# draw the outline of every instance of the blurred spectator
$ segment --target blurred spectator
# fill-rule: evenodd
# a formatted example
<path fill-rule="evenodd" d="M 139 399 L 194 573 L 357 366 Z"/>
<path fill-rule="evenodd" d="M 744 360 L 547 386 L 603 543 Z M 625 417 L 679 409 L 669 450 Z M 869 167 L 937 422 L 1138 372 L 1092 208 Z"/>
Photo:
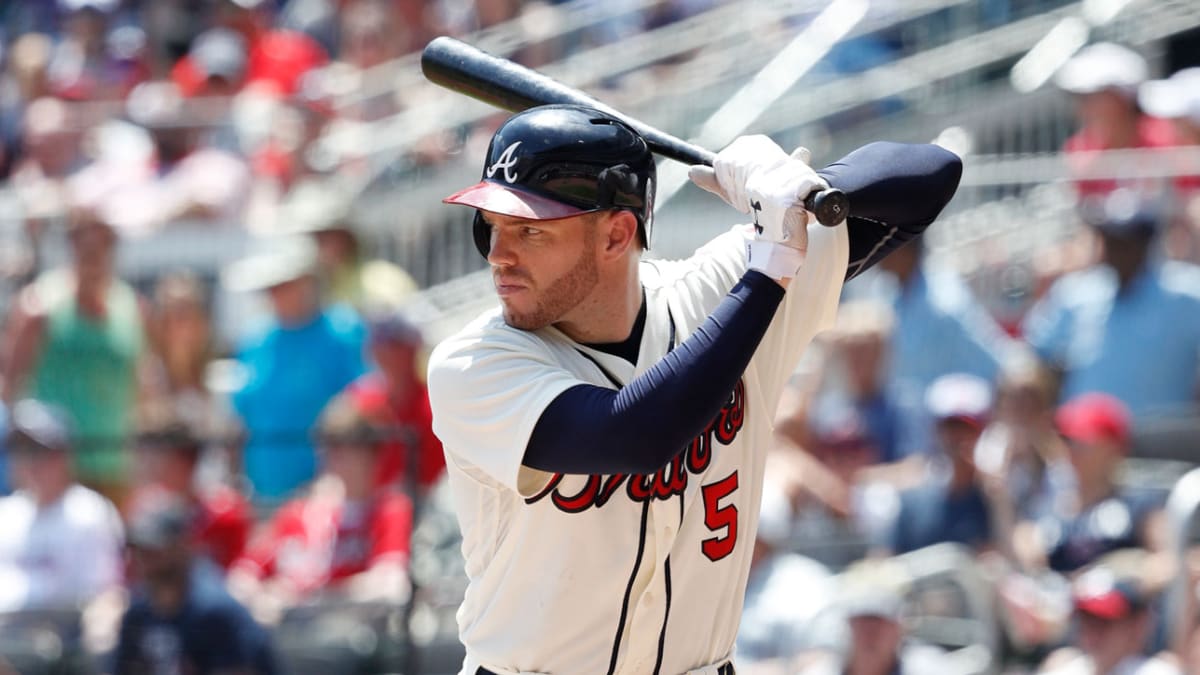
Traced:
<path fill-rule="evenodd" d="M 812 472 L 816 489 L 810 491 L 819 503 L 802 504 L 795 513 L 796 534 L 803 539 L 810 540 L 838 534 L 859 539 L 863 547 L 872 548 L 878 546 L 884 539 L 898 507 L 896 488 L 872 470 L 879 466 L 881 454 L 878 445 L 863 417 L 852 408 L 827 408 L 819 411 L 810 421 L 811 452 L 814 459 L 832 475 L 832 485 L 822 489 L 820 472 Z M 832 564 L 835 560 L 821 559 Z M 850 561 L 841 560 L 839 566 Z"/>
<path fill-rule="evenodd" d="M 877 463 L 891 463 L 903 459 L 898 436 L 901 410 L 887 386 L 887 373 L 891 366 L 889 348 L 895 326 L 895 317 L 890 307 L 875 300 L 847 301 L 839 309 L 837 326 L 826 362 L 825 381 L 814 405 L 818 407 L 842 405 L 852 407 L 861 418 L 878 452 Z"/>
<path fill-rule="evenodd" d="M 196 426 L 180 414 L 179 406 L 168 401 L 158 401 L 143 407 L 135 445 L 137 462 L 140 475 L 139 486 L 130 500 L 129 513 L 138 513 L 145 505 L 160 502 L 167 496 L 189 509 L 188 527 L 197 554 L 205 556 L 223 568 L 227 568 L 243 553 L 252 525 L 252 513 L 249 504 L 242 495 L 222 483 L 201 475 L 198 470 L 204 451 L 204 439 L 197 432 Z"/>
<path fill-rule="evenodd" d="M 0 611 L 7 612 L 29 609 L 82 609 L 117 590 L 121 581 L 122 528 L 116 509 L 107 499 L 75 482 L 71 465 L 72 444 L 68 424 L 61 411 L 33 399 L 22 399 L 12 406 L 7 441 L 16 492 L 0 500 Z"/>
<path fill-rule="evenodd" d="M 1102 263 L 1059 279 L 1027 315 L 1022 331 L 1039 356 L 1062 375 L 1062 399 L 1068 399 L 1089 391 L 1104 391 L 1122 400 L 1135 415 L 1183 413 L 1194 407 L 1200 375 L 1200 268 L 1176 262 L 1153 261 L 1151 248 L 1162 217 L 1156 205 L 1127 190 L 1120 190 L 1085 205 L 1082 215 L 1102 240 Z"/>
<path fill-rule="evenodd" d="M 954 672 L 945 654 L 935 647 L 905 639 L 905 629 L 902 622 L 906 596 L 911 583 L 909 574 L 894 560 L 863 560 L 848 568 L 839 578 L 838 606 L 844 614 L 849 630 L 848 642 L 836 653 L 815 653 L 801 660 L 794 672 L 804 675 L 914 675 L 926 673 Z"/>
<path fill-rule="evenodd" d="M 438 481 L 445 469 L 445 459 L 441 443 L 433 433 L 431 412 L 421 359 L 424 344 L 419 328 L 397 311 L 372 315 L 368 320 L 368 349 L 376 369 L 360 377 L 347 387 L 346 392 L 364 416 L 380 427 L 384 434 L 377 464 L 377 486 L 414 488 L 413 497 L 423 497 Z"/>
<path fill-rule="evenodd" d="M 377 66 L 400 56 L 403 45 L 407 43 L 407 36 L 397 39 L 397 35 L 406 36 L 413 28 L 400 23 L 387 3 L 380 0 L 360 0 L 350 4 L 341 21 L 341 35 L 339 43 L 339 60 L 351 65 L 361 71 Z"/>
<path fill-rule="evenodd" d="M 926 484 L 900 493 L 900 505 L 888 544 L 892 553 L 905 553 L 943 542 L 965 544 L 978 554 L 993 547 L 990 510 L 974 462 L 975 447 L 991 412 L 992 398 L 988 382 L 966 373 L 953 373 L 936 379 L 926 394 L 926 406 L 934 421 L 937 444 L 943 454 L 940 460 L 931 460 L 931 476 Z"/>
<path fill-rule="evenodd" d="M 1044 675 L 1182 675 L 1183 671 L 1171 660 L 1159 657 L 1148 658 L 1145 653 L 1151 642 L 1154 629 L 1153 603 L 1158 591 L 1145 578 L 1145 571 L 1129 564 L 1119 565 L 1101 561 L 1075 579 L 1071 589 L 1071 601 L 1077 628 L 1072 646 L 1053 652 L 1044 662 L 1038 672 Z M 1145 562 L 1139 556 L 1133 555 L 1132 560 Z"/>
<path fill-rule="evenodd" d="M 219 121 L 218 115 L 201 116 L 186 105 L 179 91 L 173 84 L 157 81 L 144 83 L 130 93 L 126 106 L 130 120 L 144 129 L 153 143 L 153 154 L 147 160 L 147 171 L 133 174 L 109 194 L 100 196 L 105 207 L 111 210 L 116 225 L 138 233 L 146 233 L 181 220 L 200 219 L 240 227 L 249 197 L 250 177 L 249 168 L 244 160 L 228 151 L 202 142 L 199 129 Z M 99 163 L 97 171 L 121 170 Z"/>
<path fill-rule="evenodd" d="M 1200 66 L 1179 70 L 1166 79 L 1144 82 L 1138 90 L 1138 102 L 1143 110 L 1158 118 L 1170 120 L 1173 126 L 1175 140 L 1181 145 L 1200 145 Z M 1200 189 L 1200 175 L 1182 175 L 1176 178 L 1176 188 L 1181 194 Z"/>
<path fill-rule="evenodd" d="M 776 445 L 768 456 L 768 480 L 764 490 L 764 502 L 777 491 L 788 506 L 789 538 L 797 549 L 825 565 L 840 568 L 865 554 L 870 548 L 880 545 L 895 514 L 897 489 L 872 471 L 878 466 L 879 450 L 863 417 L 852 407 L 844 405 L 814 405 L 797 386 L 785 392 L 776 424 Z"/>
<path fill-rule="evenodd" d="M 1004 615 L 1015 643 L 1024 646 L 1053 644 L 1067 628 L 1066 584 L 1073 577 L 1108 553 L 1134 548 L 1154 554 L 1146 560 L 1157 566 L 1167 565 L 1165 520 L 1156 497 L 1117 484 L 1117 472 L 1129 450 L 1129 411 L 1119 400 L 1100 392 L 1081 395 L 1058 408 L 1054 423 L 1067 444 L 1072 492 L 1052 504 L 1053 509 L 1034 520 L 1019 521 L 1012 538 L 1019 573 L 1005 576 L 997 588 Z"/>
<path fill-rule="evenodd" d="M 319 600 L 381 601 L 399 603 L 407 599 L 409 588 L 407 569 L 412 523 L 412 504 L 402 493 L 375 488 L 381 429 L 365 418 L 349 396 L 343 395 L 333 399 L 322 413 L 317 430 L 322 449 L 323 470 L 305 495 L 283 505 L 252 543 L 245 557 L 235 564 L 230 577 L 231 588 L 263 618 L 275 619 L 281 610 Z"/>
<path fill-rule="evenodd" d="M 32 101 L 49 96 L 47 69 L 53 49 L 52 41 L 48 35 L 30 32 L 21 35 L 11 42 L 5 61 L 4 71 L 0 75 L 0 178 L 7 178 L 17 161 L 18 153 L 28 152 L 22 145 L 23 130 L 26 126 L 26 108 Z"/>
<path fill-rule="evenodd" d="M 409 93 L 375 85 L 367 78 L 379 76 L 370 70 L 400 57 L 413 32 L 419 32 L 420 28 L 407 25 L 399 20 L 390 4 L 380 0 L 359 0 L 350 4 L 340 18 L 339 52 L 337 60 L 321 70 L 315 81 L 306 80 L 305 86 L 319 87 L 328 95 L 351 94 L 352 105 L 339 108 L 339 114 L 360 121 L 374 121 L 390 116 L 399 110 L 401 100 Z M 365 96 L 367 87 L 374 91 Z"/>
<path fill-rule="evenodd" d="M 152 504 L 144 504 L 130 519 L 128 541 L 133 574 L 137 582 L 129 607 L 122 620 L 111 672 L 115 675 L 150 673 L 230 673 L 262 675 L 278 672 L 268 633 L 225 590 L 219 571 L 194 553 L 190 531 L 191 510 L 181 501 L 165 499 Z"/>
<path fill-rule="evenodd" d="M 303 180 L 326 175 L 338 169 L 341 156 L 336 152 L 317 151 L 319 140 L 333 121 L 333 115 L 320 102 L 303 98 L 280 101 L 247 92 L 241 96 L 246 100 L 256 97 L 258 104 L 267 111 L 269 122 L 260 141 L 247 149 L 255 179 L 255 207 L 264 213 L 275 214 L 288 191 Z M 277 230 L 278 218 L 264 216 L 250 219 L 250 228 L 261 227 L 263 232 Z"/>
<path fill-rule="evenodd" d="M 892 400 L 903 407 L 899 419 L 899 456 L 933 453 L 932 425 L 926 409 L 920 405 L 925 393 L 936 378 L 949 373 L 968 373 L 993 382 L 1000 364 L 1015 344 L 975 298 L 967 283 L 955 271 L 925 259 L 923 241 L 919 239 L 888 255 L 878 266 L 888 274 L 874 275 L 875 286 L 865 288 L 869 296 L 893 303 L 895 319 L 889 350 L 887 381 Z"/>
<path fill-rule="evenodd" d="M 80 480 L 120 504 L 128 487 L 128 464 L 125 446 L 131 428 L 135 403 L 145 394 L 146 378 L 138 376 L 145 363 L 145 328 L 142 308 L 134 290 L 114 274 L 114 258 L 118 237 L 113 228 L 84 209 L 71 214 L 68 235 L 73 259 L 69 268 L 47 272 L 21 292 L 11 311 L 3 381 L 4 399 L 11 402 L 24 393 L 63 408 L 71 418 L 76 436 L 75 461 Z"/>
<path fill-rule="evenodd" d="M 68 199 L 69 179 L 83 167 L 83 159 L 80 149 L 79 121 L 69 105 L 58 99 L 45 97 L 32 100 L 25 109 L 20 132 L 21 154 L 13 158 L 11 184 L 20 202 L 25 220 L 25 232 L 31 248 L 31 259 L 25 262 L 30 274 L 39 266 L 47 225 L 52 219 L 61 216 Z"/>
<path fill-rule="evenodd" d="M 105 100 L 121 98 L 147 74 L 140 57 L 146 37 L 135 27 L 120 28 L 110 31 L 112 15 L 119 8 L 120 0 L 58 0 L 59 9 L 63 12 L 62 35 L 56 46 L 48 71 L 51 88 L 55 95 L 72 100 Z"/>
<path fill-rule="evenodd" d="M 1056 425 L 1066 441 L 1069 460 L 1073 470 L 1076 493 L 1073 500 L 1060 500 L 1054 511 L 1027 525 L 1031 529 L 1022 537 L 1026 569 L 1048 569 L 1062 573 L 1074 573 L 1106 553 L 1125 548 L 1144 548 L 1157 553 L 1166 549 L 1165 523 L 1158 503 L 1154 498 L 1118 485 L 1117 472 L 1128 453 L 1130 441 L 1130 419 L 1128 409 L 1118 400 L 1103 393 L 1088 393 L 1072 399 L 1060 407 L 1056 415 Z"/>
<path fill-rule="evenodd" d="M 308 237 L 278 237 L 261 241 L 262 251 L 234 263 L 224 271 L 223 282 L 233 292 L 265 291 L 274 319 L 243 342 L 237 356 L 247 372 L 245 384 L 234 394 L 233 403 L 247 433 L 241 464 L 258 500 L 278 500 L 316 475 L 316 455 L 307 434 L 328 400 L 363 372 L 363 327 L 360 319 L 346 307 L 323 307 L 318 293 L 316 247 Z"/>
<path fill-rule="evenodd" d="M 736 646 L 739 669 L 755 672 L 773 663 L 781 663 L 793 658 L 803 650 L 813 646 L 814 620 L 833 600 L 832 576 L 828 568 L 814 560 L 788 550 L 791 543 L 790 506 L 777 491 L 764 494 Z"/>
<path fill-rule="evenodd" d="M 311 178 L 294 186 L 282 209 L 280 229 L 289 232 L 310 234 L 317 244 L 319 276 L 322 283 L 323 298 L 326 302 L 348 304 L 363 313 L 393 309 L 401 305 L 417 288 L 416 283 L 408 273 L 394 264 L 382 259 L 365 259 L 365 252 L 352 222 L 352 197 L 328 179 L 320 182 Z"/>
<path fill-rule="evenodd" d="M 231 96 L 239 90 L 245 81 L 248 55 L 245 40 L 241 34 L 228 28 L 216 27 L 201 33 L 192 43 L 187 57 L 178 62 L 172 73 L 172 79 L 184 97 L 202 96 Z"/>
<path fill-rule="evenodd" d="M 203 434 L 216 434 L 228 424 L 228 414 L 210 391 L 206 380 L 207 370 L 213 354 L 213 336 L 205 288 L 195 274 L 185 269 L 164 274 L 155 283 L 150 314 L 150 335 L 156 357 L 155 387 L 193 427 Z"/>
<path fill-rule="evenodd" d="M 1064 145 L 1072 172 L 1079 176 L 1101 168 L 1095 151 L 1165 147 L 1175 142 L 1169 121 L 1145 116 L 1139 108 L 1137 101 L 1138 86 L 1148 78 L 1148 66 L 1141 56 L 1127 47 L 1113 43 L 1098 43 L 1083 48 L 1060 68 L 1053 79 L 1059 87 L 1073 96 L 1079 129 Z M 1081 196 L 1102 195 L 1122 186 L 1122 180 L 1103 177 L 1076 180 L 1076 186 Z"/>
<path fill-rule="evenodd" d="M 1037 520 L 1064 507 L 1074 494 L 1074 473 L 1066 457 L 1066 450 L 1055 428 L 1053 420 L 1057 396 L 1052 374 L 1032 355 L 1020 354 L 1006 361 L 1002 366 L 997 388 L 993 419 L 985 428 L 975 448 L 975 465 L 980 474 L 993 521 L 994 539 L 1003 554 L 1011 561 L 1016 560 L 1013 538 L 1017 523 Z"/>
<path fill-rule="evenodd" d="M 1184 146 L 1200 146 L 1200 66 L 1177 71 L 1168 79 L 1145 82 L 1139 90 L 1139 104 L 1150 114 L 1172 121 L 1177 142 Z M 1180 170 L 1174 181 L 1173 217 L 1164 236 L 1167 254 L 1173 258 L 1200 263 L 1200 174 Z"/>
<path fill-rule="evenodd" d="M 299 90 L 302 77 L 309 71 L 324 64 L 329 59 L 320 44 L 304 33 L 273 27 L 273 2 L 266 0 L 214 0 L 212 21 L 215 30 L 226 30 L 240 37 L 244 54 L 245 83 L 260 84 L 283 96 L 290 96 Z M 170 78 L 188 95 L 204 93 L 217 63 L 224 69 L 234 61 L 235 52 L 223 34 L 219 60 L 215 57 L 218 50 L 211 52 L 192 50 L 174 66 Z M 224 86 L 234 84 L 231 78 L 225 78 Z"/>

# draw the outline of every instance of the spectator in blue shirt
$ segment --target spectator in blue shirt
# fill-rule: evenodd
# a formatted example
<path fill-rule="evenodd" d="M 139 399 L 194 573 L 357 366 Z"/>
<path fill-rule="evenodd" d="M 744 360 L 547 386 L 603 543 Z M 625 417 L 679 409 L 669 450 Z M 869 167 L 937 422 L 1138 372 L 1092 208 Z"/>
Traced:
<path fill-rule="evenodd" d="M 1194 407 L 1200 368 L 1200 269 L 1184 263 L 1153 261 L 1152 247 L 1163 216 L 1152 203 L 1128 190 L 1120 190 L 1085 205 L 1080 214 L 1098 235 L 1103 248 L 1102 263 L 1058 280 L 1024 320 L 1023 333 L 1042 359 L 1062 375 L 1061 400 L 1068 400 L 1086 392 L 1107 392 L 1126 404 L 1135 418 L 1156 414 L 1182 413 Z"/>
<path fill-rule="evenodd" d="M 899 554 L 946 542 L 961 543 L 980 553 L 992 547 L 991 521 L 987 503 L 974 463 L 974 451 L 991 409 L 991 392 L 987 382 L 970 374 L 954 373 L 936 379 L 926 394 L 926 405 L 935 423 L 937 442 L 943 453 L 944 461 L 931 462 L 931 479 L 921 486 L 901 493 L 899 511 L 892 531 L 890 546 L 892 553 Z"/>
<path fill-rule="evenodd" d="M 225 272 L 224 283 L 233 291 L 265 290 L 274 317 L 271 323 L 244 343 L 237 356 L 248 372 L 246 382 L 232 400 L 245 428 L 246 440 L 243 452 L 243 469 L 258 501 L 277 502 L 315 476 L 317 461 L 309 433 L 322 408 L 336 393 L 364 372 L 364 328 L 361 320 L 351 309 L 339 306 L 322 308 L 316 276 L 316 246 L 306 237 L 290 237 L 268 242 L 266 252 L 238 261 Z"/>
<path fill-rule="evenodd" d="M 910 403 L 898 417 L 898 454 L 902 457 L 935 451 L 931 420 L 919 401 L 937 377 L 952 373 L 968 373 L 990 382 L 995 380 L 1001 362 L 1007 358 L 1017 343 L 1008 336 L 976 298 L 964 279 L 953 270 L 926 260 L 920 238 L 889 255 L 879 266 L 886 274 L 877 276 L 875 282 L 847 291 L 860 295 L 865 294 L 882 300 L 891 299 L 894 309 L 895 323 L 890 342 L 887 381 L 892 399 L 901 404 Z M 896 282 L 894 287 L 887 283 L 889 277 Z"/>
<path fill-rule="evenodd" d="M 130 675 L 142 673 L 174 673 L 268 675 L 278 671 L 268 633 L 226 591 L 219 571 L 215 566 L 194 554 L 190 534 L 190 511 L 184 503 L 172 498 L 165 498 L 133 515 L 127 529 L 135 586 L 130 605 L 122 619 L 112 671 L 116 675 Z"/>

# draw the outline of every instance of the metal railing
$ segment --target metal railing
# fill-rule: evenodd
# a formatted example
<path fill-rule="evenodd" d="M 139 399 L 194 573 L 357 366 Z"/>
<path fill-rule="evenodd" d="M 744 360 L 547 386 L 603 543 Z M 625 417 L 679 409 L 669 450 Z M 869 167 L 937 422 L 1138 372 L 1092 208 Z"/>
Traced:
<path fill-rule="evenodd" d="M 1170 551 L 1178 567 L 1173 581 L 1167 590 L 1166 599 L 1166 618 L 1168 626 L 1167 635 L 1174 635 L 1181 626 L 1194 624 L 1195 618 L 1183 614 L 1196 603 L 1184 601 L 1185 595 L 1197 593 L 1191 582 L 1188 566 L 1189 552 L 1197 540 L 1197 527 L 1200 523 L 1200 468 L 1195 468 L 1178 480 L 1168 497 L 1165 509 L 1169 533 Z"/>

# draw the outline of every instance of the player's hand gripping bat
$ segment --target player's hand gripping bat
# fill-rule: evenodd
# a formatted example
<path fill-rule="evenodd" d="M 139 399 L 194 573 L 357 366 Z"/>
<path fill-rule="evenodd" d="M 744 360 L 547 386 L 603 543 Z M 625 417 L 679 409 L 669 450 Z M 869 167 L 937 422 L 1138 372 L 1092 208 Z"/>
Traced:
<path fill-rule="evenodd" d="M 644 138 L 652 151 L 663 156 L 692 165 L 712 165 L 715 154 L 621 113 L 578 90 L 511 61 L 489 54 L 463 42 L 447 37 L 437 37 L 423 49 L 421 64 L 424 75 L 432 82 L 478 99 L 495 106 L 515 112 L 546 104 L 575 104 L 599 109 L 624 121 Z M 848 198 L 841 190 L 832 189 L 811 193 L 804 200 L 805 209 L 814 214 L 819 222 L 832 227 L 845 220 L 849 210 Z"/>

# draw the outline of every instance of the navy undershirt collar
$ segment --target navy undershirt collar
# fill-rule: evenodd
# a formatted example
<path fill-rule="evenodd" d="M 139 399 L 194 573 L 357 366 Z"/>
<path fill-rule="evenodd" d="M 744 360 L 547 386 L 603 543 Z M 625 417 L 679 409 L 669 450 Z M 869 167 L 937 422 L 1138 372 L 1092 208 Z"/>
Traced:
<path fill-rule="evenodd" d="M 640 345 L 644 330 L 647 312 L 645 293 L 643 288 L 641 305 L 630 334 L 626 339 L 620 342 L 600 343 L 583 343 L 586 347 L 618 357 L 636 366 L 640 349 Z"/>

